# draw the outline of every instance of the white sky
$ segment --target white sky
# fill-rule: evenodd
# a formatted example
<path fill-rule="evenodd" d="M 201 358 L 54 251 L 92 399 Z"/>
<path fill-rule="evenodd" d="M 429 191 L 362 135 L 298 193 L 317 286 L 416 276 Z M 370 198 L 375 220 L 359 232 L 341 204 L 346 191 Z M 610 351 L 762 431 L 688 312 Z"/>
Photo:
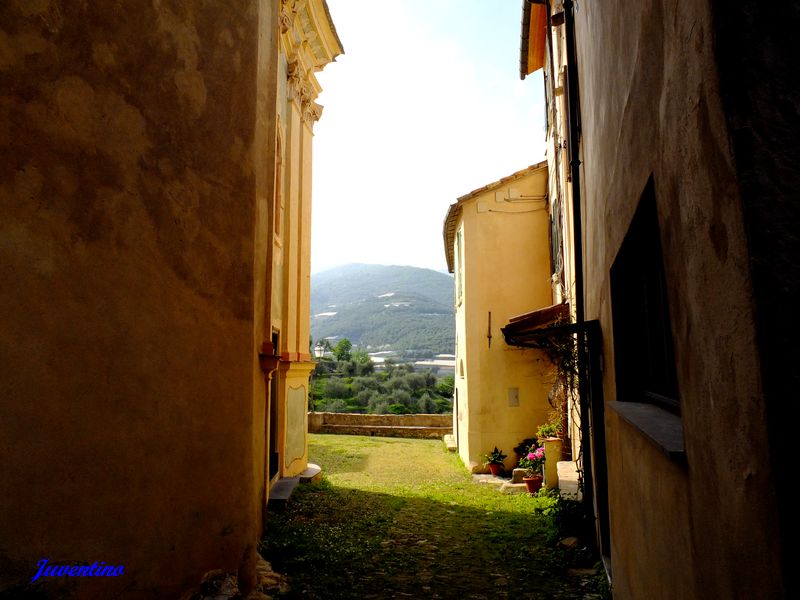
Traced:
<path fill-rule="evenodd" d="M 518 74 L 521 9 L 520 0 L 328 0 L 330 11 L 346 53 L 317 75 L 324 90 L 317 101 L 325 107 L 321 120 L 315 126 L 313 178 L 312 273 L 351 262 L 414 266 L 446 270 L 441 230 L 448 206 L 462 195 L 544 159 L 544 102 L 541 71 L 521 81 Z"/>

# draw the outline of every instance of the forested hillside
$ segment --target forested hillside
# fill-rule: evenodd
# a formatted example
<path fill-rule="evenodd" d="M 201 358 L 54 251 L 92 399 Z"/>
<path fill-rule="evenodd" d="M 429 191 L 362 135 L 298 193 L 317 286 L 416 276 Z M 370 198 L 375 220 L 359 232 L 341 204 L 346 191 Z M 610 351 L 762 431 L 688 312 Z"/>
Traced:
<path fill-rule="evenodd" d="M 455 330 L 453 303 L 453 280 L 450 275 L 432 270 L 413 267 L 353 264 L 311 275 L 311 336 L 315 341 L 325 338 L 349 338 L 355 345 L 372 350 L 427 351 L 433 354 L 454 352 Z"/>

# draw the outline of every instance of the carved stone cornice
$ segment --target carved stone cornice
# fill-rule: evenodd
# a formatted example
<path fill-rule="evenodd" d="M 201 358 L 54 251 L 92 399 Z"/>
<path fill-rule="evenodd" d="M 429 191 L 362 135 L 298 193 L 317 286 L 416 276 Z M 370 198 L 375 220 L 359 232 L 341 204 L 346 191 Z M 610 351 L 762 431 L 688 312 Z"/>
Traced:
<path fill-rule="evenodd" d="M 299 61 L 298 59 L 290 60 L 287 65 L 287 95 L 289 100 L 293 100 L 298 102 L 298 104 L 302 104 L 303 98 L 309 94 L 309 87 L 306 79 L 307 77 Z"/>
<path fill-rule="evenodd" d="M 304 2 L 304 0 L 281 0 L 281 3 L 279 15 L 279 20 L 281 31 L 284 34 L 288 32 L 292 25 L 299 9 Z"/>
<path fill-rule="evenodd" d="M 323 106 L 313 101 L 308 102 L 303 104 L 303 121 L 307 123 L 313 127 L 314 123 L 320 119 L 323 111 Z"/>
<path fill-rule="evenodd" d="M 287 94 L 289 101 L 295 101 L 300 111 L 302 121 L 312 126 L 321 116 L 323 107 L 314 101 L 317 95 L 313 86 L 308 79 L 309 75 L 297 58 L 289 61 L 287 67 Z"/>

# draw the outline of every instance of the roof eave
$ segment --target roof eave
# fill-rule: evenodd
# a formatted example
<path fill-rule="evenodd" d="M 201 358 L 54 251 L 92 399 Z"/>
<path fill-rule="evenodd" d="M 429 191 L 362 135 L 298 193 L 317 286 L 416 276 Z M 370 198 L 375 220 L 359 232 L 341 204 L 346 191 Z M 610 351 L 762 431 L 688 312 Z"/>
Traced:
<path fill-rule="evenodd" d="M 460 201 L 450 205 L 443 225 L 443 236 L 446 259 L 449 273 L 454 273 L 454 246 L 455 232 L 457 228 L 458 219 L 461 212 L 461 206 Z"/>
<path fill-rule="evenodd" d="M 544 67 L 544 55 L 548 8 L 544 0 L 523 0 L 520 42 L 520 77 L 523 81 L 526 76 Z M 532 11 L 535 4 L 537 11 Z"/>

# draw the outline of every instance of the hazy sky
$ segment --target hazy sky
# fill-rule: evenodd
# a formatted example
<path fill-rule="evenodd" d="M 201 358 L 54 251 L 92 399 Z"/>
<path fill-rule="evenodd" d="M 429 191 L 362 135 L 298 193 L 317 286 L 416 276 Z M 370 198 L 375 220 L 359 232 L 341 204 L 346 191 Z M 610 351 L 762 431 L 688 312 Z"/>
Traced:
<path fill-rule="evenodd" d="M 328 0 L 329 9 L 346 52 L 317 75 L 324 90 L 317 101 L 325 106 L 321 120 L 314 127 L 312 273 L 350 262 L 416 266 L 446 270 L 441 230 L 448 206 L 462 195 L 544 159 L 544 102 L 540 72 L 521 81 L 518 74 L 521 7 L 519 0 Z"/>

